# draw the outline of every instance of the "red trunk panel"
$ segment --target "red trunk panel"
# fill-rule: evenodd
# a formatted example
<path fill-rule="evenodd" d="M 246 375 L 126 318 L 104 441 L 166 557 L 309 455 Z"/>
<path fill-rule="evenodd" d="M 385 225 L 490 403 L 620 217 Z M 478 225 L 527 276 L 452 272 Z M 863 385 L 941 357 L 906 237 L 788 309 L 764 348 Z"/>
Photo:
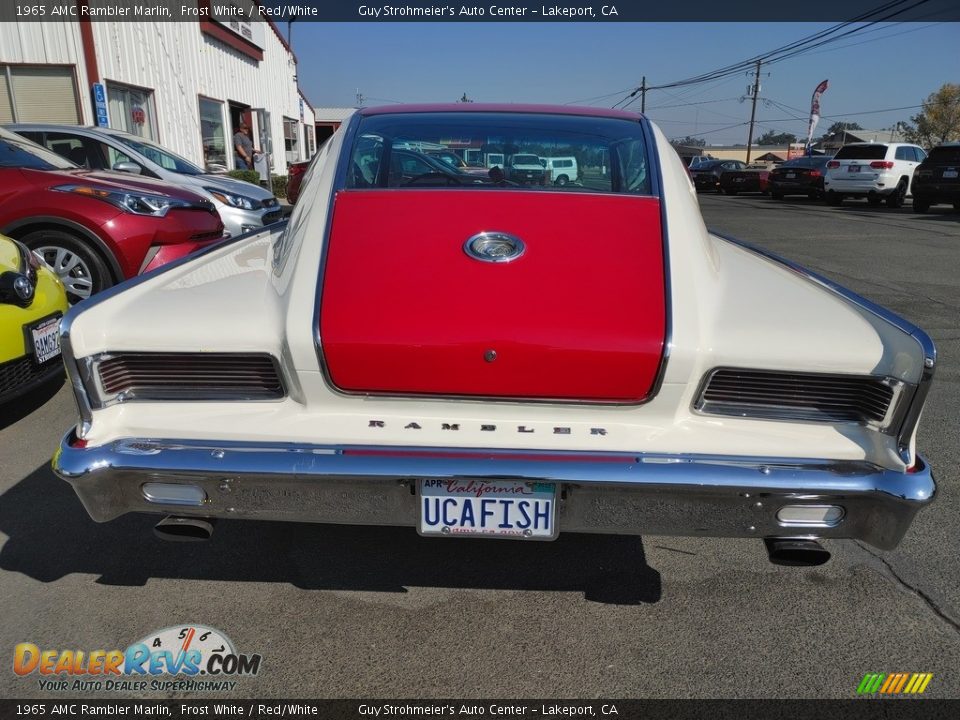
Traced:
<path fill-rule="evenodd" d="M 661 360 L 665 333 L 665 290 L 659 201 L 653 198 L 579 193 L 479 190 L 344 190 L 337 195 L 322 291 L 320 329 L 323 352 L 332 381 L 344 391 L 396 394 L 448 395 L 638 403 L 650 393 Z M 482 231 L 509 233 L 525 242 L 525 254 L 510 263 L 481 262 L 468 256 L 462 247 L 468 238 Z M 485 357 L 491 349 L 497 354 L 492 362 Z"/>

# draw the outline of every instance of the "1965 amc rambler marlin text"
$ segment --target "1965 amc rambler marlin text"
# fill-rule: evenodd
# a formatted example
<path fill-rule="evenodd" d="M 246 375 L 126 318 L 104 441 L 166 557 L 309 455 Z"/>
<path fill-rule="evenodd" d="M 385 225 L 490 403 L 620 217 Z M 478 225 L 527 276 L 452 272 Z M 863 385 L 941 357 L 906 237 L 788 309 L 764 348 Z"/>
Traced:
<path fill-rule="evenodd" d="M 787 556 L 791 549 L 817 559 L 816 538 L 855 538 L 892 549 L 936 491 L 930 470 L 914 448 L 917 425 L 935 366 L 935 349 L 924 331 L 821 277 L 705 229 L 692 185 L 663 133 L 641 115 L 593 108 L 472 105 L 391 107 L 359 110 L 314 158 L 289 224 L 248 235 L 105 293 L 71 310 L 62 325 L 64 355 L 80 409 L 81 422 L 64 439 L 52 463 L 98 522 L 132 511 L 170 514 L 160 527 L 164 535 L 209 537 L 213 517 L 414 526 L 424 535 L 551 539 L 558 531 L 756 537 Z M 493 161 L 486 175 L 437 162 L 424 152 L 441 146 L 475 161 L 519 155 L 577 157 L 580 178 L 563 186 L 512 179 Z"/>

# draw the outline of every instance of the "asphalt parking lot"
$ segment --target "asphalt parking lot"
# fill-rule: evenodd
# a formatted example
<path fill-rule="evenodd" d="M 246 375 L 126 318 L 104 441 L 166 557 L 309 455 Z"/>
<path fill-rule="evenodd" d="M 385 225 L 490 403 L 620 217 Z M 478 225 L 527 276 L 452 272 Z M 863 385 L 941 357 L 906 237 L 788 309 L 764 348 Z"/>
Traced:
<path fill-rule="evenodd" d="M 103 526 L 91 522 L 71 490 L 48 470 L 49 456 L 75 416 L 67 386 L 43 391 L 0 416 L 0 653 L 23 641 L 47 648 L 122 648 L 154 630 L 183 623 L 202 623 L 224 630 L 240 651 L 264 656 L 260 675 L 240 681 L 230 697 L 814 697 L 851 697 L 866 672 L 933 672 L 927 696 L 960 697 L 960 435 L 960 216 L 941 205 L 926 215 L 850 203 L 836 209 L 801 198 L 778 202 L 759 196 L 702 196 L 701 205 L 708 226 L 765 246 L 822 273 L 923 326 L 939 345 L 940 361 L 918 440 L 939 480 L 939 498 L 917 520 L 899 549 L 885 554 L 851 541 L 825 542 L 834 559 L 817 569 L 771 566 L 759 541 L 642 537 L 564 536 L 550 544 L 421 539 L 413 530 L 222 522 L 209 544 L 168 544 L 153 538 L 149 516 L 128 516 Z M 57 697 L 38 688 L 36 676 L 15 677 L 7 654 L 0 672 L 0 697 Z"/>

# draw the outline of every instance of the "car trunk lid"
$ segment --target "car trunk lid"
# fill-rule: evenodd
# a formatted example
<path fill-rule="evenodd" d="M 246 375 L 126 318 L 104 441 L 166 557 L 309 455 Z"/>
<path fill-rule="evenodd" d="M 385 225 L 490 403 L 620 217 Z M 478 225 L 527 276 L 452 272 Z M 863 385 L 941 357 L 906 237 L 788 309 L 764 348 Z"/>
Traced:
<path fill-rule="evenodd" d="M 665 343 L 665 281 L 659 200 L 651 197 L 487 189 L 483 190 L 342 190 L 336 197 L 321 293 L 320 334 L 326 369 L 334 385 L 346 392 L 632 403 L 644 401 L 654 386 Z M 524 254 L 510 262 L 482 262 L 466 253 L 465 241 L 484 231 L 505 233 L 523 241 Z"/>

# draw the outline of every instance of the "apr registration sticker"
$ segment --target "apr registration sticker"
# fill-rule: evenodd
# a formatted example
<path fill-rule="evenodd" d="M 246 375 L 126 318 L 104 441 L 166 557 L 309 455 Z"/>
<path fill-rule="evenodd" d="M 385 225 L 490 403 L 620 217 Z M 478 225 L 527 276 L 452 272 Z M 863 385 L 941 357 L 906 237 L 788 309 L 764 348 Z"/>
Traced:
<path fill-rule="evenodd" d="M 459 479 L 425 479 L 420 481 L 420 515 L 419 530 L 422 535 L 501 537 L 524 539 L 553 539 L 557 536 L 556 521 L 556 493 L 555 484 L 508 480 Z"/>

